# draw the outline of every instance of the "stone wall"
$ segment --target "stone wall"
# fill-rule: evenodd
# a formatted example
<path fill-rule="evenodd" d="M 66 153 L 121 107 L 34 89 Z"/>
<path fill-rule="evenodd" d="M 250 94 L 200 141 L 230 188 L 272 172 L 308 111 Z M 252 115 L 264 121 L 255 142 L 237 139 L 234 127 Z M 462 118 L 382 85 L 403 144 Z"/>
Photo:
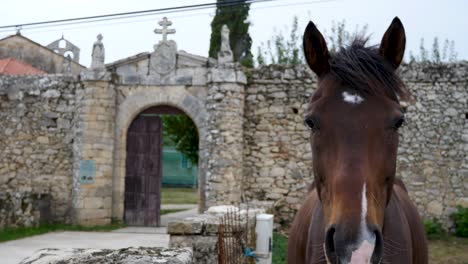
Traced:
<path fill-rule="evenodd" d="M 398 160 L 398 168 L 397 175 L 403 178 L 421 214 L 426 218 L 440 218 L 446 226 L 450 226 L 448 217 L 458 203 L 467 206 L 468 194 L 468 183 L 466 179 L 468 175 L 468 102 L 468 63 L 452 65 L 404 65 L 400 71 L 404 80 L 416 99 L 416 103 L 407 107 L 406 125 L 402 128 Z M 316 81 L 314 74 L 304 66 L 284 67 L 274 65 L 253 70 L 246 89 L 244 132 L 244 194 L 247 199 L 254 199 L 275 201 L 275 219 L 280 223 L 289 224 L 301 203 L 313 176 L 311 168 L 312 158 L 309 143 L 309 132 L 303 124 L 303 119 L 309 96 L 314 92 Z"/>
<path fill-rule="evenodd" d="M 69 221 L 69 214 L 71 207 L 73 156 L 72 146 L 76 121 L 75 109 L 76 105 L 76 93 L 83 89 L 81 84 L 75 77 L 55 75 L 42 76 L 16 77 L 0 76 L 0 216 L 0 228 L 8 226 L 33 225 L 45 220 L 52 219 L 56 221 L 65 222 Z"/>
<path fill-rule="evenodd" d="M 312 182 L 311 157 L 310 147 L 308 142 L 309 132 L 303 124 L 303 118 L 309 96 L 313 93 L 312 74 L 303 67 L 291 68 L 285 68 L 278 66 L 267 67 L 253 71 L 246 90 L 245 108 L 244 135 L 245 144 L 244 153 L 244 193 L 247 199 L 270 200 L 275 201 L 275 219 L 281 223 L 284 221 L 289 222 L 300 204 L 306 191 L 306 184 Z"/>
<path fill-rule="evenodd" d="M 52 219 L 61 222 L 72 221 L 82 224 L 105 224 L 110 222 L 112 217 L 121 221 L 123 213 L 126 137 L 127 128 L 135 116 L 148 107 L 164 104 L 180 108 L 193 119 L 200 133 L 200 211 L 213 204 L 233 204 L 253 200 L 265 200 L 274 202 L 275 218 L 278 224 L 289 224 L 301 202 L 312 179 L 309 132 L 302 123 L 309 96 L 315 91 L 316 78 L 305 66 L 290 67 L 274 66 L 259 68 L 247 73 L 249 81 L 236 65 L 218 65 L 207 69 L 203 85 L 122 85 L 107 73 L 85 72 L 79 77 L 56 75 L 11 77 L 0 76 L 0 228 L 6 226 L 32 225 Z M 468 132 L 468 63 L 453 65 L 418 65 L 404 66 L 401 70 L 402 76 L 416 98 L 416 103 L 407 107 L 407 124 L 402 128 L 398 160 L 398 175 L 403 178 L 423 217 L 440 219 L 449 227 L 448 216 L 458 204 L 468 206 Z M 82 161 L 93 161 L 95 165 L 95 177 L 91 183 L 80 183 L 80 168 Z"/>
<path fill-rule="evenodd" d="M 114 85 L 112 83 L 109 75 L 104 73 L 100 76 L 82 73 L 81 77 L 85 89 L 78 97 L 80 102 L 77 106 L 76 113 L 79 124 L 74 134 L 74 157 L 73 194 L 74 222 L 84 225 L 103 225 L 111 223 L 113 188 L 113 156 L 115 132 L 116 101 Z M 92 161 L 95 165 L 95 173 L 93 182 L 88 183 L 83 183 L 80 179 L 81 163 L 85 161 Z"/>
<path fill-rule="evenodd" d="M 417 204 L 419 212 L 426 218 L 430 219 L 434 218 L 441 219 L 445 226 L 451 226 L 449 216 L 455 209 L 456 205 L 468 206 L 468 82 L 468 63 L 448 65 L 411 65 L 401 69 L 401 75 L 415 97 L 416 103 L 407 107 L 406 122 L 401 132 L 397 173 L 405 182 L 412 198 Z"/>

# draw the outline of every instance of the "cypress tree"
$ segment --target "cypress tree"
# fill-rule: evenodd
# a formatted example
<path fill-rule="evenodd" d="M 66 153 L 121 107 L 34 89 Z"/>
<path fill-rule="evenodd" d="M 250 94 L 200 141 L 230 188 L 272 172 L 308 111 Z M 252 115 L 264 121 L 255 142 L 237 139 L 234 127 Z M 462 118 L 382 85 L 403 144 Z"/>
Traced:
<path fill-rule="evenodd" d="M 221 45 L 221 29 L 224 24 L 226 24 L 230 31 L 230 45 L 233 52 L 234 60 L 239 62 L 244 66 L 249 67 L 253 67 L 253 57 L 251 51 L 252 40 L 248 32 L 250 23 L 247 21 L 250 5 L 244 0 L 240 2 L 244 2 L 235 5 L 226 3 L 231 2 L 234 0 L 217 0 L 217 5 L 216 14 L 211 24 L 212 32 L 210 42 L 209 56 L 216 59 Z"/>

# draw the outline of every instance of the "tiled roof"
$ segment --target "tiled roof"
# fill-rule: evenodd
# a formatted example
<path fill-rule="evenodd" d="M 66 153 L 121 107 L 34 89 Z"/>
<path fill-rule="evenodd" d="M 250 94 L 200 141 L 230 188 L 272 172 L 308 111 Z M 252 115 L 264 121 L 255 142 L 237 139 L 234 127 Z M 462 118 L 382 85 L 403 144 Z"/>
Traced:
<path fill-rule="evenodd" d="M 47 74 L 47 73 L 32 66 L 28 64 L 13 58 L 8 58 L 4 59 L 0 59 L 0 74 L 9 75 L 36 75 Z"/>

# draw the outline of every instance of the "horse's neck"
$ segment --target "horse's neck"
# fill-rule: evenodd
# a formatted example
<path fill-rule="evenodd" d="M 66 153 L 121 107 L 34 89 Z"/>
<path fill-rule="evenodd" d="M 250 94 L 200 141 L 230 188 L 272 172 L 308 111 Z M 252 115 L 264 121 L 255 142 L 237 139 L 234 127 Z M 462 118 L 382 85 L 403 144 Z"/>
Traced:
<path fill-rule="evenodd" d="M 405 186 L 402 181 L 398 179 L 393 186 L 393 192 L 389 202 L 385 210 L 384 221 L 382 229 L 384 244 L 384 260 L 388 263 L 427 263 L 427 247 L 425 240 L 424 230 L 418 213 L 411 201 Z"/>

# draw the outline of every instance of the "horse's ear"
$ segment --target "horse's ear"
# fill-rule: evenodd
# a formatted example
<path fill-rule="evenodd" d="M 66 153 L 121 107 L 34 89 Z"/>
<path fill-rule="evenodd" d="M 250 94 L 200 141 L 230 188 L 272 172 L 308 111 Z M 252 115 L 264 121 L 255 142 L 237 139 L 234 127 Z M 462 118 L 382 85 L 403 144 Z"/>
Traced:
<path fill-rule="evenodd" d="M 379 52 L 395 69 L 399 66 L 402 61 L 405 49 L 405 45 L 406 41 L 405 31 L 402 23 L 398 17 L 395 17 L 387 30 L 384 35 L 381 42 Z"/>
<path fill-rule="evenodd" d="M 310 68 L 316 73 L 318 77 L 321 77 L 330 71 L 329 58 L 329 52 L 324 39 L 322 35 L 314 24 L 314 23 L 310 21 L 305 30 L 303 40 L 303 46 L 306 60 Z"/>

